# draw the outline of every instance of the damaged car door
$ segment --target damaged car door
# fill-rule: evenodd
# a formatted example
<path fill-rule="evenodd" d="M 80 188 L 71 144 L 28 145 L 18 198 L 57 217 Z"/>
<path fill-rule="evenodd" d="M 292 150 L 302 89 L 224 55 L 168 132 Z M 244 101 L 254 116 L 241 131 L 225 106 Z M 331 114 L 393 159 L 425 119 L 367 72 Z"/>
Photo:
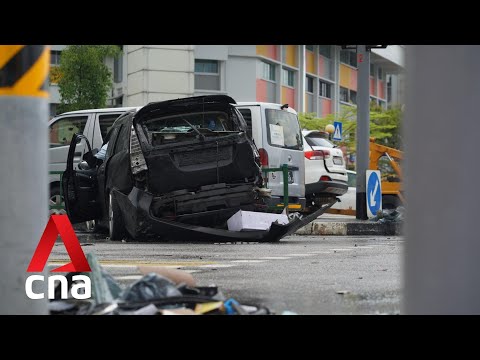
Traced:
<path fill-rule="evenodd" d="M 74 224 L 99 218 L 100 208 L 97 199 L 98 187 L 97 182 L 96 167 L 91 168 L 79 169 L 74 169 L 74 161 L 75 151 L 77 144 L 84 141 L 88 148 L 88 153 L 92 152 L 91 146 L 87 138 L 81 134 L 74 134 L 71 141 L 68 154 L 66 168 L 62 178 L 62 189 L 65 200 L 65 205 L 70 221 Z"/>

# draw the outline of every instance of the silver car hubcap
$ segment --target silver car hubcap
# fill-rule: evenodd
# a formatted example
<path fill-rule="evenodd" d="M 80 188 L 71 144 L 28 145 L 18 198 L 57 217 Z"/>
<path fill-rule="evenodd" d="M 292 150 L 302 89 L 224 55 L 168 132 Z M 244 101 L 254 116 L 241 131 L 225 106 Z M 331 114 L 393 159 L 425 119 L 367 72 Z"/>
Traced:
<path fill-rule="evenodd" d="M 54 195 L 52 195 L 49 199 L 49 205 L 52 206 L 64 205 L 64 201 L 63 197 L 58 194 Z M 65 208 L 61 209 L 50 209 L 50 214 L 61 215 L 66 214 Z"/>

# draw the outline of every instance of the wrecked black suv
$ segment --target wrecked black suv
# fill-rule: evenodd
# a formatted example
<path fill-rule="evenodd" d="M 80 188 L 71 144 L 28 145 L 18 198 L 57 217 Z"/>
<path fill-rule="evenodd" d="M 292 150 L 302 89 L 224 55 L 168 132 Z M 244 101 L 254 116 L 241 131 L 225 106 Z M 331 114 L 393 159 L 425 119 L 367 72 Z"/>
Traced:
<path fill-rule="evenodd" d="M 156 218 L 186 224 L 222 228 L 233 214 L 239 210 L 253 211 L 260 206 L 262 179 L 258 152 L 247 134 L 245 120 L 234 106 L 235 101 L 227 96 L 202 96 L 148 104 L 137 111 L 128 112 L 118 118 L 110 130 L 105 141 L 108 145 L 104 162 L 97 167 L 89 161 L 89 166 L 79 166 L 84 170 L 74 170 L 73 161 L 76 143 L 86 141 L 91 152 L 89 141 L 80 134 L 74 135 L 63 179 L 66 208 L 72 222 L 76 223 L 94 219 L 108 226 L 111 240 L 119 240 L 128 234 L 133 238 L 155 232 L 157 236 L 170 231 L 156 231 L 152 227 Z M 91 153 L 87 153 L 83 158 L 88 160 Z"/>
<path fill-rule="evenodd" d="M 222 95 L 211 95 L 151 103 L 138 110 L 132 110 L 120 116 L 114 123 L 107 135 L 102 148 L 108 143 L 105 156 L 101 162 L 95 157 L 97 149 L 92 150 L 87 138 L 80 134 L 75 134 L 70 145 L 66 169 L 61 180 L 67 213 L 72 223 L 95 220 L 98 226 L 108 227 L 110 240 L 118 240 L 128 237 L 135 239 L 148 239 L 152 234 L 157 239 L 172 239 L 211 241 L 277 241 L 316 218 L 334 203 L 329 204 L 302 219 L 296 218 L 287 223 L 271 222 L 271 226 L 257 230 L 243 231 L 228 231 L 227 220 L 240 211 L 261 213 L 268 211 L 269 190 L 264 188 L 258 150 L 247 134 L 247 124 L 239 111 L 233 106 L 236 102 L 232 98 Z M 77 143 L 85 141 L 89 150 L 75 169 L 74 162 Z"/>

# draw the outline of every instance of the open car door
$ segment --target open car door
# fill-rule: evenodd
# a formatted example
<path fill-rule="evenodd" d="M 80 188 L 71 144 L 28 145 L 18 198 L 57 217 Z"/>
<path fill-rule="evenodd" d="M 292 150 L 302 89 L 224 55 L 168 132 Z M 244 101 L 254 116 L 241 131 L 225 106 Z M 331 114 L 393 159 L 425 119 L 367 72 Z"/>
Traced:
<path fill-rule="evenodd" d="M 85 141 L 88 148 L 88 152 L 92 151 L 91 146 L 87 138 L 81 134 L 74 134 L 70 144 L 65 172 L 63 173 L 62 184 L 62 191 L 64 195 L 65 203 L 65 207 L 70 220 L 73 224 L 100 218 L 100 207 L 97 200 L 98 187 L 96 171 L 96 167 L 86 170 L 74 170 L 74 157 L 77 144 L 81 141 Z"/>

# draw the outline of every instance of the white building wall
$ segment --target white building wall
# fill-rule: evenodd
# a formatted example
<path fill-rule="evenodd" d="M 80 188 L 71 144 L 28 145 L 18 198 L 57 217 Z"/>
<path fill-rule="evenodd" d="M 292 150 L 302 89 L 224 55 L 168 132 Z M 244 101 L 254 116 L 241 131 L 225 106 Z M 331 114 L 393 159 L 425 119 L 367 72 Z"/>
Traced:
<path fill-rule="evenodd" d="M 127 88 L 128 86 L 125 106 L 140 106 L 155 101 L 160 101 L 191 96 L 194 94 L 194 45 L 125 45 L 127 60 Z"/>
<path fill-rule="evenodd" d="M 226 64 L 226 93 L 238 102 L 252 101 L 256 101 L 256 70 L 257 60 L 253 57 L 241 57 L 231 56 Z"/>

